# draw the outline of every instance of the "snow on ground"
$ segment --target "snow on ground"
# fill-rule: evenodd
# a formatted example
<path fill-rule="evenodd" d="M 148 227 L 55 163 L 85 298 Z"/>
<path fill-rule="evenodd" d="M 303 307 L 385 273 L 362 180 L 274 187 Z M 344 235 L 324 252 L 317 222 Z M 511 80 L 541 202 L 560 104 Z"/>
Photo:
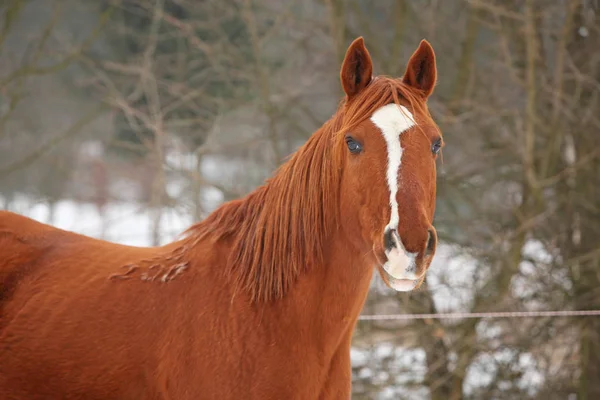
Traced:
<path fill-rule="evenodd" d="M 419 400 L 428 400 L 430 397 L 428 389 L 422 385 L 427 369 L 425 350 L 418 348 L 410 348 L 392 345 L 388 343 L 382 343 L 369 350 L 365 349 L 351 348 L 351 359 L 353 368 L 358 370 L 353 379 L 356 385 L 360 385 L 361 381 L 366 381 L 373 385 L 383 384 L 391 378 L 392 385 L 383 386 L 376 400 L 398 400 L 402 399 Z M 544 377 L 537 365 L 536 359 L 529 353 L 523 353 L 507 347 L 499 351 L 479 354 L 467 370 L 463 388 L 465 395 L 469 395 L 489 385 L 493 382 L 500 368 L 509 365 L 514 372 L 522 373 L 521 378 L 513 382 L 501 381 L 499 389 L 510 390 L 510 385 L 514 385 L 532 397 L 544 382 Z"/>

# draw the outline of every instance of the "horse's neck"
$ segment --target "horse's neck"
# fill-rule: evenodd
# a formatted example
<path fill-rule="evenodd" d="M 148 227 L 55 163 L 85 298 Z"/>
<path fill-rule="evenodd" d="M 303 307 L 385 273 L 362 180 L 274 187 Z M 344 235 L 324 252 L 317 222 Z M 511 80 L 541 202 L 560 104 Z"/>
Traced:
<path fill-rule="evenodd" d="M 290 314 L 294 317 L 301 330 L 305 325 L 310 326 L 313 331 L 310 336 L 316 341 L 318 346 L 334 350 L 351 334 L 367 296 L 373 272 L 373 268 L 369 260 L 350 247 L 346 241 L 333 239 L 329 242 L 330 246 L 327 250 L 324 264 L 312 268 L 300 276 L 293 289 L 282 301 L 282 306 L 289 309 Z"/>
<path fill-rule="evenodd" d="M 194 279 L 193 289 L 204 304 L 212 301 L 213 315 L 230 316 L 232 326 L 243 326 L 247 335 L 258 334 L 280 344 L 276 351 L 286 353 L 291 357 L 303 355 L 296 353 L 310 351 L 323 366 L 329 365 L 337 354 L 347 354 L 352 332 L 367 295 L 373 271 L 372 261 L 348 244 L 348 240 L 342 237 L 341 230 L 335 230 L 332 237 L 328 237 L 324 243 L 323 261 L 303 270 L 297 277 L 283 297 L 265 302 L 257 301 L 253 304 L 251 294 L 236 286 L 235 276 L 224 272 L 227 259 L 236 240 L 235 236 L 227 237 L 214 241 L 208 236 L 196 242 L 193 253 L 199 258 L 191 261 L 203 268 L 190 268 L 191 272 L 195 271 L 200 279 Z M 206 293 L 215 293 L 214 298 L 208 299 Z"/>

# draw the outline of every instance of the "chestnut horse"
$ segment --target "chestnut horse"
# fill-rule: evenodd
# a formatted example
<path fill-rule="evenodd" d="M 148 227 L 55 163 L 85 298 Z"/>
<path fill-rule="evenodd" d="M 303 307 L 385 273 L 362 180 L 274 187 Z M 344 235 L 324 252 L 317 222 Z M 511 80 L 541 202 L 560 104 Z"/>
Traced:
<path fill-rule="evenodd" d="M 190 229 L 176 242 L 157 248 L 139 248 L 115 244 L 64 231 L 6 211 L 0 213 L 0 399 L 70 399 L 236 399 L 349 399 L 351 391 L 350 347 L 353 330 L 368 292 L 375 267 L 389 287 L 399 291 L 411 291 L 421 285 L 436 249 L 436 233 L 432 225 L 436 193 L 436 156 L 443 144 L 440 134 L 430 115 L 426 104 L 436 82 L 435 56 L 430 44 L 423 40 L 410 59 L 403 78 L 372 77 L 372 61 L 361 37 L 349 46 L 341 70 L 341 83 L 346 95 L 333 117 L 323 125 L 265 184 L 243 198 L 226 203 Z"/>

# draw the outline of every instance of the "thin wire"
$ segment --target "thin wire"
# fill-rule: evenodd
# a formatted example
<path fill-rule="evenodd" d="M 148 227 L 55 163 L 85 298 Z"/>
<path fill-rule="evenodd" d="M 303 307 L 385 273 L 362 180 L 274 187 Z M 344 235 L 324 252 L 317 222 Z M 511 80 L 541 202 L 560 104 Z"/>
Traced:
<path fill-rule="evenodd" d="M 430 319 L 450 319 L 473 318 L 521 318 L 544 317 L 560 317 L 583 316 L 600 316 L 600 310 L 564 310 L 562 311 L 530 311 L 508 312 L 485 312 L 471 313 L 467 312 L 447 313 L 413 314 L 363 315 L 359 316 L 359 320 L 366 321 L 393 320 L 407 320 Z"/>

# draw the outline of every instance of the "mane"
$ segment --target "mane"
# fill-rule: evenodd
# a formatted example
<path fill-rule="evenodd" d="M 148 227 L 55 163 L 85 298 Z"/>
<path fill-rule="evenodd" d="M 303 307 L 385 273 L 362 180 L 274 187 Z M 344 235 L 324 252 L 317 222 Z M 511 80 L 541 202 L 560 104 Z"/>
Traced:
<path fill-rule="evenodd" d="M 224 204 L 202 221 L 189 228 L 186 232 L 187 238 L 195 242 L 205 239 L 216 241 L 232 240 L 231 253 L 224 271 L 232 280 L 237 289 L 247 291 L 253 302 L 267 302 L 283 297 L 301 272 L 323 263 L 325 243 L 337 229 L 339 221 L 339 193 L 344 133 L 366 120 L 380 107 L 392 103 L 401 104 L 401 99 L 421 116 L 433 122 L 421 95 L 398 79 L 377 76 L 355 99 L 342 101 L 333 117 L 311 136 L 308 141 L 261 186 L 245 197 Z"/>

